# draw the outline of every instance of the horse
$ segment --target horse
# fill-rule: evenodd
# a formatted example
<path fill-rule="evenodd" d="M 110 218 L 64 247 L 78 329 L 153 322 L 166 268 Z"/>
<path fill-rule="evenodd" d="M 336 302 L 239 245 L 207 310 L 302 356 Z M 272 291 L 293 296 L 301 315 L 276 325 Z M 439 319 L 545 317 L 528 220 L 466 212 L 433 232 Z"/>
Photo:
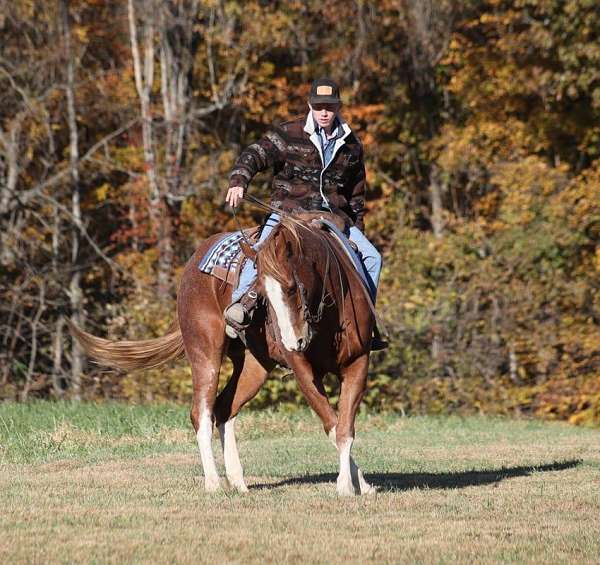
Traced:
<path fill-rule="evenodd" d="M 339 457 L 338 495 L 374 494 L 375 489 L 367 482 L 351 455 L 355 432 L 355 416 L 366 388 L 371 336 L 375 321 L 375 312 L 369 295 L 351 260 L 331 234 L 321 228 L 313 213 L 298 215 L 285 215 L 257 251 L 242 242 L 242 250 L 257 266 L 256 290 L 261 306 L 255 310 L 251 326 L 245 332 L 245 343 L 226 337 L 223 313 L 231 298 L 231 287 L 198 269 L 199 261 L 220 235 L 209 237 L 197 249 L 184 268 L 177 296 L 177 317 L 165 335 L 151 340 L 131 341 L 112 341 L 94 336 L 71 324 L 71 332 L 91 357 L 103 364 L 127 370 L 153 368 L 185 354 L 192 368 L 193 388 L 191 419 L 196 436 L 204 475 L 205 491 L 219 491 L 221 485 L 212 450 L 213 424 L 218 428 L 224 457 L 226 480 L 230 487 L 242 492 L 247 492 L 234 431 L 235 419 L 241 408 L 257 394 L 272 369 L 277 365 L 290 368 L 307 402 L 320 418 L 325 432 L 337 449 Z M 326 373 L 334 373 L 339 378 L 340 388 L 337 414 L 327 398 L 323 380 Z M 231 377 L 219 394 L 217 390 L 221 364 L 226 354 L 234 364 Z M 319 218 L 327 217 L 335 222 L 336 216 L 319 212 Z"/>

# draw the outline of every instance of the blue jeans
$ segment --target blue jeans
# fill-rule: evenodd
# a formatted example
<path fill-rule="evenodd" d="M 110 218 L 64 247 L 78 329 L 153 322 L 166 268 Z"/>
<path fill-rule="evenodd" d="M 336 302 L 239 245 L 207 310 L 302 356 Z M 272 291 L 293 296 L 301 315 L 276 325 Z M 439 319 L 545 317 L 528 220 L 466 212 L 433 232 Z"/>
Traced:
<path fill-rule="evenodd" d="M 379 279 L 382 265 L 382 259 L 381 255 L 358 228 L 354 227 L 350 228 L 348 235 L 350 241 L 354 242 L 358 248 L 370 288 L 372 296 L 376 296 Z M 234 291 L 232 295 L 232 302 L 238 301 L 249 289 L 255 280 L 257 275 L 256 267 L 253 261 L 247 259 L 242 270 L 238 287 Z M 256 250 L 260 245 L 269 235 L 279 221 L 279 216 L 276 214 L 271 214 L 268 218 L 258 242 L 253 246 Z"/>

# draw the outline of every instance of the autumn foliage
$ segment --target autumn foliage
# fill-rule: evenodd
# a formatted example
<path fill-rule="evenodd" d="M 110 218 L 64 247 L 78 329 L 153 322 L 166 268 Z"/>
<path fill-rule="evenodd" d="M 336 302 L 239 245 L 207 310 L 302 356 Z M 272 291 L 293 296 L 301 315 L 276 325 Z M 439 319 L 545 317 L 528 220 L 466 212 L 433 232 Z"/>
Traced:
<path fill-rule="evenodd" d="M 87 363 L 70 343 L 63 320 L 67 315 L 93 332 L 116 338 L 144 338 L 163 333 L 172 319 L 178 273 L 202 237 L 237 226 L 223 202 L 228 172 L 240 148 L 256 139 L 272 123 L 305 113 L 310 80 L 327 74 L 341 82 L 345 117 L 364 141 L 369 185 L 367 233 L 385 255 L 378 308 L 387 325 L 392 347 L 372 357 L 367 405 L 403 413 L 448 412 L 519 413 L 582 423 L 600 423 L 600 13 L 594 0 L 405 0 L 309 2 L 105 0 L 21 0 L 9 3 L 0 18 L 0 398 L 60 397 L 186 400 L 190 395 L 190 372 L 185 363 L 140 374 L 120 375 Z M 300 396 L 294 383 L 278 374 L 268 381 L 254 404 L 296 403 Z M 261 213 L 245 206 L 239 215 L 245 226 L 262 221 Z M 268 175 L 253 181 L 253 194 L 268 197 Z"/>

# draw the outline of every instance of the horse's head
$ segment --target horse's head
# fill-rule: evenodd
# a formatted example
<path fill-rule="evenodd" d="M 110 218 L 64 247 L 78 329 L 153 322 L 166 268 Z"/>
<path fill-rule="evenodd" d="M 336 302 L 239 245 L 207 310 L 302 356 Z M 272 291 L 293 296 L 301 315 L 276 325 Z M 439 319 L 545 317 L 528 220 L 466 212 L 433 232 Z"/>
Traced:
<path fill-rule="evenodd" d="M 257 257 L 258 283 L 260 293 L 267 299 L 271 313 L 276 321 L 282 343 L 286 350 L 300 352 L 307 349 L 314 334 L 311 324 L 318 321 L 319 304 L 323 297 L 323 285 L 314 256 L 314 243 L 311 239 L 311 231 L 284 217 L 281 222 L 264 243 Z"/>

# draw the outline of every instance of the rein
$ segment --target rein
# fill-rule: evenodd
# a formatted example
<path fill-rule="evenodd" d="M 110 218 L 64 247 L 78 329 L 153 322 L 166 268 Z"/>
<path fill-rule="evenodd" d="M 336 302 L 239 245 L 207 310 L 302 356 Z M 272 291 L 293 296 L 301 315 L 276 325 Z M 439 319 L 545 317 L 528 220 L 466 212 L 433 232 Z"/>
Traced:
<path fill-rule="evenodd" d="M 266 212 L 271 212 L 276 213 L 281 216 L 285 216 L 291 219 L 291 215 L 289 213 L 279 209 L 251 195 L 247 194 L 241 198 L 254 205 L 258 208 Z M 239 221 L 236 211 L 236 207 L 232 207 L 232 211 L 234 219 L 245 243 L 252 248 L 252 242 L 247 238 L 243 229 Z"/>

